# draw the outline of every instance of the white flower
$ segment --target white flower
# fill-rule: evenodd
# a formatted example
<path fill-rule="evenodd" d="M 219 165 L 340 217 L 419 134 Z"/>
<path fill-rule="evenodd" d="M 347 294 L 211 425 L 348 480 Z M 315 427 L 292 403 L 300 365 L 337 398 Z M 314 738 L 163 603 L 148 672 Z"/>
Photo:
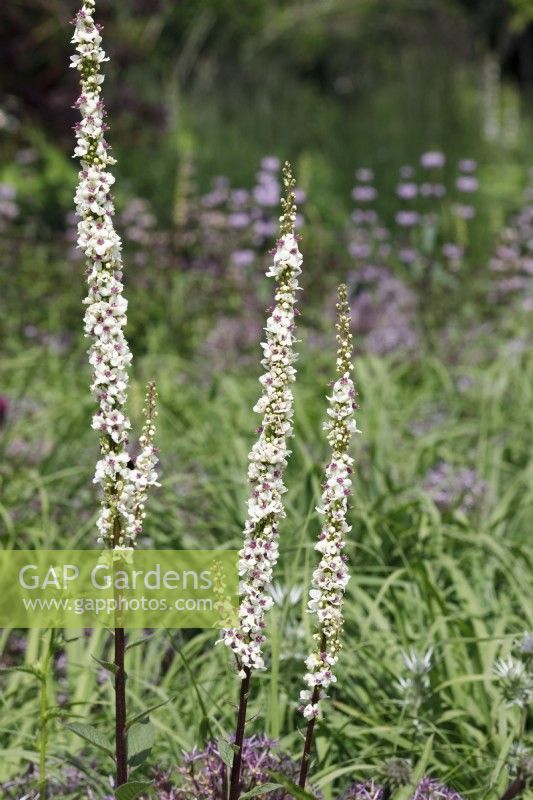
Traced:
<path fill-rule="evenodd" d="M 503 697 L 509 706 L 516 705 L 523 708 L 533 702 L 533 675 L 524 662 L 509 655 L 506 659 L 499 659 L 494 666 L 494 672 L 501 684 L 501 690 Z"/>
<path fill-rule="evenodd" d="M 408 652 L 402 651 L 401 655 L 405 665 L 409 672 L 416 676 L 424 675 L 430 671 L 432 666 L 432 662 L 433 648 L 429 648 L 425 653 L 421 655 L 411 648 Z"/>

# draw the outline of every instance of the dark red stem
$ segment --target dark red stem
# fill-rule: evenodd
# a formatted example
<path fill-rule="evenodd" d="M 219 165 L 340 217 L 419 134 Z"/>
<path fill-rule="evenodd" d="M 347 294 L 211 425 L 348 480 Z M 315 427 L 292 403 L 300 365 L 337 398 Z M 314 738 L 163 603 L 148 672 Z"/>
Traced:
<path fill-rule="evenodd" d="M 240 780 L 242 764 L 242 753 L 246 720 L 246 716 L 250 684 L 251 672 L 248 668 L 244 668 L 245 675 L 241 683 L 238 713 L 236 731 L 234 743 L 236 747 L 233 759 L 230 778 L 230 783 L 229 800 L 238 800 L 240 793 Z"/>
<path fill-rule="evenodd" d="M 309 766 L 316 717 L 312 717 L 308 722 L 307 727 L 303 753 L 301 762 L 299 778 L 299 787 L 303 789 L 305 787 Z M 310 703 L 315 706 L 318 702 L 320 692 L 319 687 L 315 686 Z"/>
<path fill-rule="evenodd" d="M 125 657 L 125 632 L 123 628 L 115 628 L 115 658 L 114 662 L 116 667 L 115 678 L 115 720 L 116 726 L 115 730 L 116 750 L 116 787 L 126 783 L 128 779 L 127 756 L 126 711 L 126 675 L 124 667 Z"/>
<path fill-rule="evenodd" d="M 504 793 L 499 800 L 512 800 L 520 794 L 525 789 L 526 783 L 525 779 L 522 777 L 516 777 L 510 784 Z"/>

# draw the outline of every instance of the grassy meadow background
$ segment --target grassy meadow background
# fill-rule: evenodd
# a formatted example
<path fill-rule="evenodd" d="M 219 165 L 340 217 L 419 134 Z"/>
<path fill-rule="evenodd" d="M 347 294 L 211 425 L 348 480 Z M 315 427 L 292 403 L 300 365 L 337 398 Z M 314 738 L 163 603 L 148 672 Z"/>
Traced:
<path fill-rule="evenodd" d="M 130 412 L 139 427 L 145 381 L 158 381 L 161 487 L 150 501 L 143 546 L 161 548 L 239 547 L 245 515 L 247 454 L 255 437 L 261 332 L 271 288 L 264 272 L 275 236 L 274 158 L 291 158 L 301 191 L 303 272 L 293 452 L 287 475 L 288 492 L 265 672 L 258 677 L 251 700 L 249 733 L 265 731 L 295 758 L 301 753 L 303 721 L 296 709 L 311 632 L 305 608 L 318 524 L 317 505 L 327 449 L 321 427 L 334 366 L 333 296 L 336 284 L 347 279 L 353 304 L 360 431 L 348 552 L 353 576 L 346 593 L 346 635 L 336 686 L 317 728 L 313 781 L 326 800 L 335 800 L 351 782 L 374 777 L 385 759 L 401 755 L 473 800 L 500 796 L 513 773 L 518 744 L 532 746 L 519 709 L 505 704 L 492 667 L 533 624 L 531 567 L 532 471 L 531 243 L 527 188 L 533 160 L 528 61 L 533 10 L 528 2 L 485 4 L 450 2 L 284 2 L 213 0 L 180 3 L 107 1 L 100 4 L 107 53 L 105 93 L 115 156 L 117 223 L 124 242 L 128 329 L 133 355 Z M 73 134 L 76 75 L 68 69 L 73 3 L 25 1 L 2 5 L 0 77 L 0 534 L 2 547 L 81 548 L 94 546 L 97 500 L 92 479 L 98 444 L 90 425 L 93 406 L 83 327 L 84 265 L 75 251 Z M 182 752 L 233 731 L 237 683 L 227 652 L 210 631 L 160 631 L 127 654 L 131 713 L 173 698 L 150 716 L 158 737 L 140 776 L 179 765 Z M 64 727 L 76 718 L 92 722 L 111 735 L 112 685 L 90 656 L 105 658 L 111 644 L 105 631 L 87 631 L 60 645 L 49 699 L 59 709 L 49 724 L 49 769 L 62 798 L 109 794 L 112 765 Z M 6 798 L 22 797 L 8 783 L 22 777 L 28 797 L 34 797 L 39 692 L 33 675 L 13 672 L 1 681 L 0 776 Z M 430 237 L 397 226 L 399 169 L 412 164 L 418 184 L 427 179 L 419 157 L 436 149 L 447 157 L 436 179 L 448 188 L 444 200 L 416 208 L 432 217 Z M 377 211 L 390 245 L 388 254 L 354 256 L 353 187 L 357 168 L 373 169 Z M 48 633 L 4 630 L 0 636 L 2 665 L 33 664 L 45 655 Z M 407 701 L 397 682 L 407 674 L 401 652 L 434 650 L 429 684 L 419 705 Z M 475 219 L 465 220 L 454 212 L 458 161 L 476 159 Z M 445 243 L 461 248 L 458 259 L 443 256 Z M 409 264 L 401 252 L 414 246 L 420 258 Z"/>

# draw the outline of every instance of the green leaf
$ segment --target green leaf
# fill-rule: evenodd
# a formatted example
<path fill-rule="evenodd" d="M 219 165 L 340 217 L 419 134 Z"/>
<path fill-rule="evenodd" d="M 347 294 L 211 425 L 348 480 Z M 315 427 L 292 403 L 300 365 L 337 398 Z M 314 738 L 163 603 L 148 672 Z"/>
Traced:
<path fill-rule="evenodd" d="M 107 661 L 96 657 L 96 656 L 92 655 L 93 660 L 105 669 L 110 672 L 116 674 L 118 669 L 117 665 L 112 662 Z"/>
<path fill-rule="evenodd" d="M 283 774 L 275 772 L 270 772 L 271 776 L 280 783 L 283 788 L 285 788 L 290 795 L 298 800 L 316 800 L 316 797 L 298 786 L 287 778 Z"/>
<path fill-rule="evenodd" d="M 157 633 L 152 633 L 142 638 L 135 640 L 131 642 L 126 645 L 125 650 L 128 651 L 134 648 L 144 644 L 152 639 Z"/>
<path fill-rule="evenodd" d="M 251 798 L 266 794 L 268 792 L 273 791 L 279 788 L 283 788 L 281 784 L 277 783 L 268 783 L 261 786 L 256 787 L 251 790 L 240 795 L 241 800 L 247 800 L 247 798 Z"/>
<path fill-rule="evenodd" d="M 203 716 L 199 728 L 199 738 L 202 743 L 207 741 L 209 735 L 210 729 L 210 722 L 208 717 Z"/>
<path fill-rule="evenodd" d="M 175 698 L 171 697 L 144 710 L 136 714 L 129 719 L 125 728 L 128 729 L 134 724 L 142 720 L 148 716 L 152 712 L 162 707 L 170 702 Z"/>
<path fill-rule="evenodd" d="M 433 746 L 434 735 L 433 734 L 428 737 L 423 752 L 421 755 L 419 760 L 413 770 L 413 781 L 416 786 L 418 784 L 426 772 L 431 755 Z"/>
<path fill-rule="evenodd" d="M 66 728 L 109 755 L 114 758 L 113 748 L 105 736 L 93 726 L 74 722 L 66 725 Z"/>
<path fill-rule="evenodd" d="M 226 766 L 231 767 L 233 762 L 234 755 L 238 749 L 235 745 L 231 745 L 227 740 L 220 738 L 217 741 L 217 747 L 220 754 L 222 760 Z"/>
<path fill-rule="evenodd" d="M 42 677 L 41 673 L 37 668 L 29 666 L 23 665 L 18 666 L 6 667 L 0 667 L 0 674 L 3 674 L 17 672 L 22 672 L 30 674 L 40 679 Z"/>
<path fill-rule="evenodd" d="M 144 782 L 134 781 L 121 785 L 115 792 L 116 800 L 133 800 L 143 794 L 149 792 L 152 785 L 150 782 Z"/>
<path fill-rule="evenodd" d="M 138 766 L 146 760 L 155 742 L 155 729 L 149 721 L 140 723 L 136 723 L 131 726 L 128 733 L 128 760 L 131 766 Z"/>

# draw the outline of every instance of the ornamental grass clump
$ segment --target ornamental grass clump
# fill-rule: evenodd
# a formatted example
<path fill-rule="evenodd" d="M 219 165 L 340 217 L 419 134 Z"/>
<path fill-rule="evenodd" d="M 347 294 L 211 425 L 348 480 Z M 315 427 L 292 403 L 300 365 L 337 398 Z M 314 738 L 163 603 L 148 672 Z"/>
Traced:
<path fill-rule="evenodd" d="M 74 155 L 80 159 L 81 167 L 75 199 L 78 221 L 78 246 L 85 254 L 88 291 L 86 299 L 85 332 L 92 340 L 88 358 L 93 368 L 92 393 L 99 404 L 91 425 L 100 435 L 101 457 L 96 466 L 94 482 L 102 488 L 101 509 L 97 524 L 99 542 L 116 551 L 134 547 L 142 530 L 148 488 L 157 484 L 157 454 L 154 446 L 156 390 L 153 382 L 148 385 L 144 411 L 145 423 L 139 443 L 140 451 L 135 461 L 127 449 L 131 424 L 126 411 L 129 368 L 132 358 L 124 333 L 126 323 L 127 302 L 123 295 L 121 241 L 113 225 L 114 208 L 111 191 L 115 179 L 108 169 L 115 163 L 104 135 L 106 111 L 101 95 L 104 78 L 100 65 L 107 60 L 101 45 L 100 27 L 94 21 L 95 0 L 86 0 L 74 20 L 75 30 L 72 40 L 78 53 L 71 57 L 71 66 L 80 72 L 81 93 L 75 105 L 81 111 L 81 121 L 75 125 L 76 143 Z M 118 787 L 127 781 L 126 701 L 125 690 L 126 676 L 124 668 L 125 638 L 123 627 L 115 629 L 115 662 L 116 782 Z"/>
<path fill-rule="evenodd" d="M 347 522 L 348 500 L 351 494 L 353 457 L 349 453 L 352 436 L 357 429 L 354 414 L 356 407 L 356 392 L 351 375 L 353 350 L 346 285 L 341 285 L 338 290 L 337 317 L 337 378 L 333 384 L 329 399 L 328 418 L 324 425 L 331 450 L 331 457 L 325 471 L 321 505 L 317 509 L 324 521 L 315 549 L 320 553 L 320 561 L 313 574 L 308 611 L 317 617 L 317 629 L 314 635 L 315 647 L 305 662 L 307 669 L 305 680 L 308 688 L 301 692 L 302 712 L 308 722 L 299 778 L 300 787 L 305 787 L 310 758 L 315 722 L 319 712 L 319 702 L 325 696 L 330 685 L 336 681 L 334 670 L 340 652 L 343 623 L 342 607 L 344 594 L 349 577 L 344 550 L 346 536 L 351 529 Z"/>
<path fill-rule="evenodd" d="M 292 434 L 293 396 L 290 386 L 295 380 L 295 310 L 302 259 L 294 229 L 296 214 L 294 190 L 295 183 L 290 166 L 287 162 L 283 168 L 284 197 L 281 201 L 280 237 L 273 252 L 273 262 L 266 275 L 275 279 L 276 285 L 274 304 L 266 324 L 266 342 L 262 343 L 264 356 L 261 362 L 266 371 L 260 379 L 264 392 L 253 409 L 262 415 L 259 437 L 250 452 L 248 474 L 250 489 L 247 518 L 244 531 L 244 546 L 240 552 L 239 569 L 241 580 L 241 596 L 238 627 L 224 630 L 222 639 L 235 655 L 241 683 L 239 706 L 234 746 L 235 752 L 231 773 L 229 799 L 236 800 L 239 795 L 242 748 L 251 675 L 253 671 L 263 669 L 262 646 L 264 642 L 265 614 L 272 606 L 273 600 L 267 591 L 278 556 L 278 524 L 284 516 L 283 495 L 287 491 L 282 478 L 290 452 L 286 442 Z"/>

